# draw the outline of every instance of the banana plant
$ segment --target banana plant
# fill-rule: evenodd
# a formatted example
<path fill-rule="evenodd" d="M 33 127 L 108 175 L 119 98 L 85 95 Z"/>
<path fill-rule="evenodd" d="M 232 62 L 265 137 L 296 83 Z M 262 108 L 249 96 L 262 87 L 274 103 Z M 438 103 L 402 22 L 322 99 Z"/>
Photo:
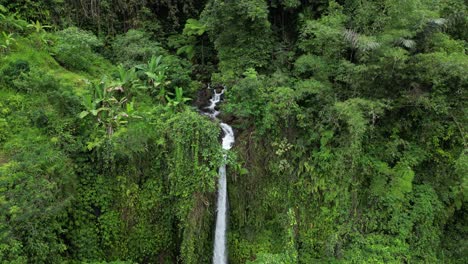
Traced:
<path fill-rule="evenodd" d="M 162 58 L 162 55 L 161 55 L 157 57 L 153 56 L 151 58 L 147 65 L 147 71 L 152 72 L 156 72 L 162 68 L 161 62 Z M 161 69 L 164 70 L 165 70 L 165 68 Z"/>
<path fill-rule="evenodd" d="M 40 24 L 42 23 L 37 20 L 36 21 L 27 25 L 27 28 L 31 28 L 33 29 L 35 34 L 34 34 L 37 41 L 38 45 L 43 44 L 47 45 L 48 43 L 49 45 L 50 41 L 47 37 L 47 35 L 45 29 L 48 28 L 52 28 L 51 26 Z"/>
<path fill-rule="evenodd" d="M 156 98 L 161 102 L 165 103 L 165 99 L 168 94 L 165 88 L 171 82 L 167 80 L 166 71 L 168 68 L 161 63 L 162 57 L 163 56 L 153 56 L 147 64 L 136 66 L 136 69 L 143 71 L 147 78 L 146 85 L 152 94 L 156 94 Z"/>
<path fill-rule="evenodd" d="M 140 83 L 139 78 L 138 80 L 137 74 L 134 68 L 133 68 L 126 70 L 121 63 L 117 68 L 117 80 L 116 80 L 110 85 L 109 89 L 123 93 L 128 97 L 131 96 L 132 93 L 134 89 L 135 88 L 139 89 L 144 88 Z"/>
<path fill-rule="evenodd" d="M 46 25 L 42 25 L 37 19 L 36 21 L 32 23 L 27 25 L 28 28 L 34 28 L 34 29 L 36 33 L 40 33 L 45 32 L 46 27 L 47 28 L 51 28 L 51 26 Z"/>
<path fill-rule="evenodd" d="M 179 87 L 178 86 L 175 90 L 175 96 L 174 98 L 170 98 L 167 94 L 166 97 L 167 103 L 167 107 L 173 111 L 180 110 L 182 110 L 185 105 L 186 102 L 191 100 L 191 98 L 185 97 L 183 95 L 183 89 Z"/>
<path fill-rule="evenodd" d="M 86 110 L 81 112 L 79 115 L 80 118 L 83 118 L 90 114 L 94 116 L 98 116 L 101 111 L 104 111 L 108 109 L 105 107 L 101 107 L 105 104 L 103 102 L 109 99 L 108 97 L 107 99 L 107 93 L 106 84 L 105 80 L 103 80 L 98 84 L 92 84 L 93 89 L 92 94 L 87 94 L 83 96 L 83 98 L 82 103 Z"/>
<path fill-rule="evenodd" d="M 2 32 L 3 43 L 1 44 L 0 45 L 1 50 L 4 52 L 8 52 L 11 48 L 16 42 L 16 40 L 13 36 L 13 33 L 11 33 L 7 34 L 6 32 Z"/>
<path fill-rule="evenodd" d="M 97 84 L 93 84 L 93 94 L 84 95 L 82 103 L 86 110 L 81 112 L 79 115 L 80 118 L 84 118 L 89 115 L 94 116 L 99 125 L 103 126 L 106 130 L 107 135 L 111 136 L 118 127 L 127 123 L 129 118 L 142 118 L 135 113 L 134 102 L 128 102 L 128 98 L 124 97 L 118 99 L 112 94 L 116 91 L 115 87 L 108 86 L 106 81 L 104 80 Z"/>

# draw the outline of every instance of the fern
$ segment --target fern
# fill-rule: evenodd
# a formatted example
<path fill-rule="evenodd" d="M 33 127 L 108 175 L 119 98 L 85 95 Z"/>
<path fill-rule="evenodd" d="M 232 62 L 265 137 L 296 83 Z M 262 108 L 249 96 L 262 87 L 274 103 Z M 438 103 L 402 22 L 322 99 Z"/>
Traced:
<path fill-rule="evenodd" d="M 376 41 L 374 37 L 365 36 L 358 33 L 351 29 L 348 29 L 344 30 L 343 35 L 344 40 L 348 42 L 351 46 L 351 48 L 360 52 L 366 52 L 374 50 L 380 47 L 380 43 Z"/>
<path fill-rule="evenodd" d="M 414 40 L 410 39 L 403 38 L 399 38 L 399 39 L 395 41 L 395 43 L 396 45 L 401 46 L 408 49 L 412 49 L 416 47 L 416 42 Z"/>
<path fill-rule="evenodd" d="M 427 37 L 437 32 L 443 31 L 443 30 L 447 28 L 448 22 L 449 21 L 443 18 L 438 18 L 436 19 L 430 19 L 426 24 L 422 33 L 424 37 Z"/>
<path fill-rule="evenodd" d="M 188 19 L 184 28 L 183 33 L 184 35 L 191 36 L 200 36 L 204 34 L 206 30 L 206 26 L 199 21 L 195 19 Z"/>

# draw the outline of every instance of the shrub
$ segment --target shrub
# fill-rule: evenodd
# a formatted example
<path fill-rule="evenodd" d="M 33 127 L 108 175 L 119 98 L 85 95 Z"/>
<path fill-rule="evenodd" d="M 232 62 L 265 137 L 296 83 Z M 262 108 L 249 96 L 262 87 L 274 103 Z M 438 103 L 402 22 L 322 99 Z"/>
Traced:
<path fill-rule="evenodd" d="M 62 86 L 60 90 L 54 90 L 49 92 L 47 96 L 48 96 L 49 102 L 53 104 L 56 108 L 60 114 L 65 115 L 71 115 L 69 116 L 75 115 L 81 111 L 82 109 L 80 98 L 71 91 L 70 88 L 66 89 Z"/>
<path fill-rule="evenodd" d="M 2 142 L 6 140 L 9 134 L 9 126 L 7 120 L 4 118 L 0 118 L 0 142 Z"/>
<path fill-rule="evenodd" d="M 29 92 L 27 93 L 36 92 L 46 92 L 60 89 L 60 83 L 53 75 L 49 74 L 38 68 L 32 68 L 30 71 L 21 73 L 20 76 L 12 80 L 12 85 L 11 87 L 21 92 Z"/>
<path fill-rule="evenodd" d="M 23 73 L 27 73 L 30 71 L 30 67 L 28 62 L 23 60 L 17 60 L 13 62 L 11 62 L 1 71 L 1 75 L 0 77 L 2 82 L 7 86 L 12 86 L 13 84 L 13 80 L 20 78 Z"/>
<path fill-rule="evenodd" d="M 167 66 L 167 73 L 168 77 L 171 81 L 171 88 L 180 87 L 189 87 L 191 80 L 190 76 L 191 72 L 190 64 L 187 60 L 181 59 L 178 56 L 171 55 L 163 57 L 162 62 L 163 66 Z"/>
<path fill-rule="evenodd" d="M 89 71 L 94 61 L 98 60 L 99 56 L 94 53 L 99 47 L 103 46 L 103 44 L 95 35 L 90 32 L 79 29 L 75 27 L 70 27 L 56 33 L 56 44 L 53 51 L 55 59 L 63 66 L 69 69 Z"/>
<path fill-rule="evenodd" d="M 161 47 L 159 43 L 154 41 L 150 40 L 148 34 L 142 31 L 136 30 L 129 30 L 127 33 L 117 36 L 112 44 L 112 48 L 114 52 L 114 61 L 117 63 L 121 63 L 127 68 L 129 68 L 136 65 L 145 63 L 150 60 L 151 57 L 166 54 L 165 50 Z"/>
<path fill-rule="evenodd" d="M 27 263 L 23 258 L 27 257 L 29 263 L 63 263 L 62 255 L 67 248 L 63 238 L 65 223 L 63 219 L 70 207 L 74 188 L 75 176 L 69 160 L 63 153 L 53 148 L 46 137 L 40 135 L 37 130 L 25 129 L 6 143 L 4 149 L 9 154 L 12 161 L 0 167 L 0 183 L 3 197 L 8 197 L 0 209 L 0 235 L 2 239 L 0 243 L 0 259 L 5 263 Z"/>

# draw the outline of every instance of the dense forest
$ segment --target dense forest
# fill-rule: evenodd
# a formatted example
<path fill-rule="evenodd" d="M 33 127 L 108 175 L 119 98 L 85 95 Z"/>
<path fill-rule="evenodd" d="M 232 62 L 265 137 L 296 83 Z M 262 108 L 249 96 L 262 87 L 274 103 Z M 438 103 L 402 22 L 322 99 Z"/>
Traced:
<path fill-rule="evenodd" d="M 468 263 L 468 112 L 468 1 L 464 0 L 73 0 L 0 0 L 0 263 L 212 263 L 217 210 L 218 168 L 227 162 L 227 259 L 229 263 Z M 218 119 L 211 119 L 199 112 L 209 104 L 211 96 L 223 89 Z M 220 122 L 231 124 L 236 140 L 230 151 L 222 148 Z"/>

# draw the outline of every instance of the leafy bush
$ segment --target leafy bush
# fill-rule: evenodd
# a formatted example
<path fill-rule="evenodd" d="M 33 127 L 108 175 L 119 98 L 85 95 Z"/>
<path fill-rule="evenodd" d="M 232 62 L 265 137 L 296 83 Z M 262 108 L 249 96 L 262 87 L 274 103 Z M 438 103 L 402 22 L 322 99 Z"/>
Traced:
<path fill-rule="evenodd" d="M 165 69 L 165 73 L 170 81 L 169 88 L 174 92 L 176 87 L 184 87 L 190 94 L 191 80 L 190 76 L 191 72 L 191 66 L 189 62 L 174 55 L 170 55 L 166 50 L 162 48 L 158 42 L 150 40 L 148 34 L 145 32 L 137 30 L 131 30 L 124 34 L 116 37 L 116 38 L 112 45 L 115 57 L 115 62 L 120 63 L 126 68 L 130 68 L 136 66 L 140 68 L 145 67 L 145 64 L 150 61 L 152 57 L 163 56 L 160 62 L 160 66 Z"/>
<path fill-rule="evenodd" d="M 234 86 L 227 91 L 226 96 L 230 103 L 227 105 L 225 110 L 230 113 L 232 113 L 240 117 L 260 117 L 263 111 L 265 102 L 263 100 L 262 94 L 265 89 L 265 85 L 263 81 L 263 76 L 257 76 L 256 70 L 249 68 L 244 74 L 246 77 L 242 79 Z"/>
<path fill-rule="evenodd" d="M 56 38 L 56 43 L 53 51 L 55 59 L 63 66 L 69 69 L 85 71 L 90 71 L 94 61 L 99 60 L 99 56 L 94 53 L 99 47 L 103 46 L 103 44 L 93 33 L 79 29 L 75 27 L 71 27 L 60 31 L 55 34 Z"/>
<path fill-rule="evenodd" d="M 189 93 L 194 91 L 188 89 L 191 85 L 191 80 L 190 76 L 191 70 L 191 66 L 189 62 L 176 56 L 169 55 L 163 57 L 162 61 L 162 65 L 167 67 L 167 71 L 166 73 L 171 82 L 170 86 L 173 90 L 177 87 L 184 87 Z"/>
<path fill-rule="evenodd" d="M 0 75 L 1 80 L 5 85 L 9 86 L 13 85 L 13 80 L 17 79 L 21 77 L 23 73 L 28 73 L 30 70 L 30 66 L 28 62 L 29 61 L 21 60 L 15 60 L 17 61 L 11 62 L 1 71 L 1 77 Z"/>
<path fill-rule="evenodd" d="M 268 17 L 268 7 L 266 1 L 231 1 L 227 2 L 215 0 L 214 4 L 208 5 L 202 15 L 201 22 L 207 25 L 206 30 L 210 36 L 218 53 L 219 61 L 219 68 L 223 73 L 239 75 L 249 67 L 258 68 L 265 68 L 269 66 L 269 61 L 273 47 L 273 42 L 271 26 Z"/>
<path fill-rule="evenodd" d="M 154 56 L 162 55 L 166 53 L 159 43 L 154 41 L 150 40 L 149 35 L 145 32 L 131 29 L 127 33 L 117 36 L 112 44 L 112 48 L 114 52 L 114 62 L 121 63 L 127 68 L 140 64 L 145 63 L 150 60 L 151 57 Z"/>
<path fill-rule="evenodd" d="M 309 77 L 314 76 L 315 79 L 320 80 L 327 80 L 329 70 L 326 60 L 319 56 L 312 55 L 308 53 L 307 55 L 303 55 L 298 58 L 295 63 L 295 71 L 299 76 L 304 77 Z"/>
<path fill-rule="evenodd" d="M 24 31 L 28 23 L 24 20 L 20 18 L 19 17 L 17 13 L 14 13 L 8 12 L 8 9 L 0 5 L 0 31 L 13 32 L 13 31 L 20 32 Z"/>
<path fill-rule="evenodd" d="M 52 75 L 46 72 L 39 68 L 34 67 L 28 73 L 23 73 L 17 78 L 12 81 L 12 87 L 17 90 L 21 92 L 29 92 L 27 93 L 36 92 L 46 92 L 60 89 L 60 82 Z"/>
<path fill-rule="evenodd" d="M 0 142 L 2 142 L 6 140 L 9 134 L 9 126 L 7 120 L 4 118 L 0 118 Z"/>
<path fill-rule="evenodd" d="M 80 98 L 75 94 L 68 89 L 66 89 L 62 88 L 63 89 L 50 91 L 48 94 L 48 99 L 57 109 L 62 115 L 76 115 L 81 109 L 81 105 Z"/>
<path fill-rule="evenodd" d="M 0 37 L 1 42 L 0 43 L 0 49 L 3 53 L 7 53 L 15 46 L 16 42 L 16 40 L 13 33 L 10 33 L 8 34 L 4 32 L 2 32 L 2 34 Z"/>
<path fill-rule="evenodd" d="M 74 173 L 66 156 L 52 147 L 46 137 L 42 136 L 35 130 L 25 130 L 5 145 L 5 150 L 11 153 L 10 157 L 12 161 L 0 167 L 0 184 L 2 191 L 0 198 L 2 202 L 0 209 L 0 235 L 3 239 L 0 243 L 0 259 L 6 262 L 25 263 L 22 259 L 26 257 L 30 262 L 39 263 L 59 263 L 63 260 L 61 255 L 67 248 L 62 236 L 65 230 L 63 221 L 72 196 Z"/>

